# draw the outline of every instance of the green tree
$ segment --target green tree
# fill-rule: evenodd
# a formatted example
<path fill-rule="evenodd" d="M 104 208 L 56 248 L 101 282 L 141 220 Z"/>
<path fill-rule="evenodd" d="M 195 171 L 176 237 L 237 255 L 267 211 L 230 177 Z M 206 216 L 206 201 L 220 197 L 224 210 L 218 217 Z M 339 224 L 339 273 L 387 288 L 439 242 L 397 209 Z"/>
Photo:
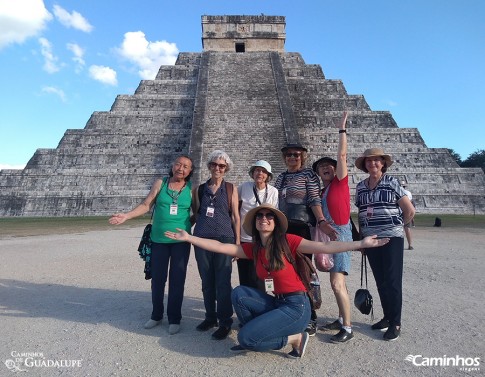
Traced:
<path fill-rule="evenodd" d="M 462 161 L 461 156 L 455 151 L 453 149 L 449 149 L 449 148 L 447 149 L 453 158 L 457 163 L 460 167 L 462 163 Z"/>
<path fill-rule="evenodd" d="M 462 167 L 480 167 L 485 173 L 485 151 L 483 148 L 482 150 L 478 150 L 474 152 L 465 160 L 459 165 Z"/>

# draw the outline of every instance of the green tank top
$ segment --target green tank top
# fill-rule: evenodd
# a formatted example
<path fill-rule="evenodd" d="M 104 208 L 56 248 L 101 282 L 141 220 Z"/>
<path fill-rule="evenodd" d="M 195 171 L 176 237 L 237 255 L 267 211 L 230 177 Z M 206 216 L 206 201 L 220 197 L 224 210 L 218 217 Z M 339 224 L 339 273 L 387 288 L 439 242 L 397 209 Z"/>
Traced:
<path fill-rule="evenodd" d="M 178 241 L 167 238 L 164 234 L 166 230 L 174 231 L 178 228 L 184 229 L 190 234 L 191 230 L 190 217 L 190 211 L 192 198 L 191 187 L 191 182 L 187 182 L 186 186 L 182 190 L 178 196 L 179 192 L 169 189 L 168 184 L 168 179 L 165 178 L 160 192 L 158 195 L 155 205 L 151 237 L 152 241 L 158 243 L 175 243 L 180 241 Z M 177 212 L 171 214 L 171 205 L 177 203 Z"/>

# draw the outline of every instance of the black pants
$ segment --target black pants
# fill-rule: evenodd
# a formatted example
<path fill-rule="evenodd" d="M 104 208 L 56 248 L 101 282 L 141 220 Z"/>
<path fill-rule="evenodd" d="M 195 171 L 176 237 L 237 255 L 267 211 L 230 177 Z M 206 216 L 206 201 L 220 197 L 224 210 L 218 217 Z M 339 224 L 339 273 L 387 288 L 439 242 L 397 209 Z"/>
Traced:
<path fill-rule="evenodd" d="M 402 295 L 403 261 L 404 239 L 400 237 L 391 237 L 389 243 L 381 247 L 366 249 L 366 254 L 375 279 L 385 319 L 389 320 L 390 324 L 396 326 L 401 326 Z"/>
<path fill-rule="evenodd" d="M 240 285 L 242 285 L 256 289 L 261 290 L 259 291 L 265 292 L 264 282 L 257 277 L 255 268 L 253 260 L 245 259 L 238 259 L 237 263 L 239 278 Z"/>
<path fill-rule="evenodd" d="M 289 220 L 288 223 L 288 227 L 287 234 L 294 234 L 311 241 L 311 234 L 309 225 L 305 223 L 301 222 L 296 222 Z M 317 316 L 316 311 L 311 304 L 311 321 L 317 321 Z M 314 254 L 304 254 L 311 262 Z M 311 299 L 310 302 L 311 303 Z"/>

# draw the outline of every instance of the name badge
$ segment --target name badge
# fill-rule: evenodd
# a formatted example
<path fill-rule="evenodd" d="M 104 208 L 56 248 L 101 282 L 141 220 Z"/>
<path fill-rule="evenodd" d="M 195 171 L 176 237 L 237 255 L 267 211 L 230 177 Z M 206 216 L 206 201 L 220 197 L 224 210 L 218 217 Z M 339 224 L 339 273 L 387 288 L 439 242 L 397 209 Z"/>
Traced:
<path fill-rule="evenodd" d="M 367 209 L 366 214 L 367 218 L 371 218 L 373 215 L 373 208 L 372 206 L 368 206 Z"/>
<path fill-rule="evenodd" d="M 214 217 L 215 208 L 210 206 L 208 208 L 207 206 L 206 216 L 208 217 L 212 217 L 210 218 Z"/>
<path fill-rule="evenodd" d="M 282 197 L 285 198 L 286 198 L 287 187 L 286 189 L 285 187 L 282 191 Z"/>
<path fill-rule="evenodd" d="M 177 215 L 178 211 L 178 205 L 176 204 L 171 204 L 170 207 L 170 215 Z"/>
<path fill-rule="evenodd" d="M 266 292 L 270 292 L 274 291 L 274 282 L 272 278 L 266 278 L 265 281 L 265 290 Z"/>

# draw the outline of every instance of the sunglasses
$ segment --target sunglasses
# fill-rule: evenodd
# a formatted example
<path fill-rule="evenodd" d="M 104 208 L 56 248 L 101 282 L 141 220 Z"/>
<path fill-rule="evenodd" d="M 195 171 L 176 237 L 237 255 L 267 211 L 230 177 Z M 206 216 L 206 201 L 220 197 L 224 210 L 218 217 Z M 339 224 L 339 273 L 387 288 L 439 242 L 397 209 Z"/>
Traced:
<path fill-rule="evenodd" d="M 261 219 L 265 218 L 270 221 L 273 220 L 274 220 L 275 217 L 274 213 L 270 212 L 264 213 L 258 212 L 255 216 L 257 220 L 263 220 Z"/>
<path fill-rule="evenodd" d="M 228 166 L 224 164 L 219 164 L 214 162 L 210 162 L 210 164 L 209 164 L 211 168 L 214 168 L 219 167 L 219 169 L 223 170 Z"/>
<path fill-rule="evenodd" d="M 285 154 L 285 157 L 289 157 L 300 158 L 301 156 L 301 152 L 290 152 Z"/>

